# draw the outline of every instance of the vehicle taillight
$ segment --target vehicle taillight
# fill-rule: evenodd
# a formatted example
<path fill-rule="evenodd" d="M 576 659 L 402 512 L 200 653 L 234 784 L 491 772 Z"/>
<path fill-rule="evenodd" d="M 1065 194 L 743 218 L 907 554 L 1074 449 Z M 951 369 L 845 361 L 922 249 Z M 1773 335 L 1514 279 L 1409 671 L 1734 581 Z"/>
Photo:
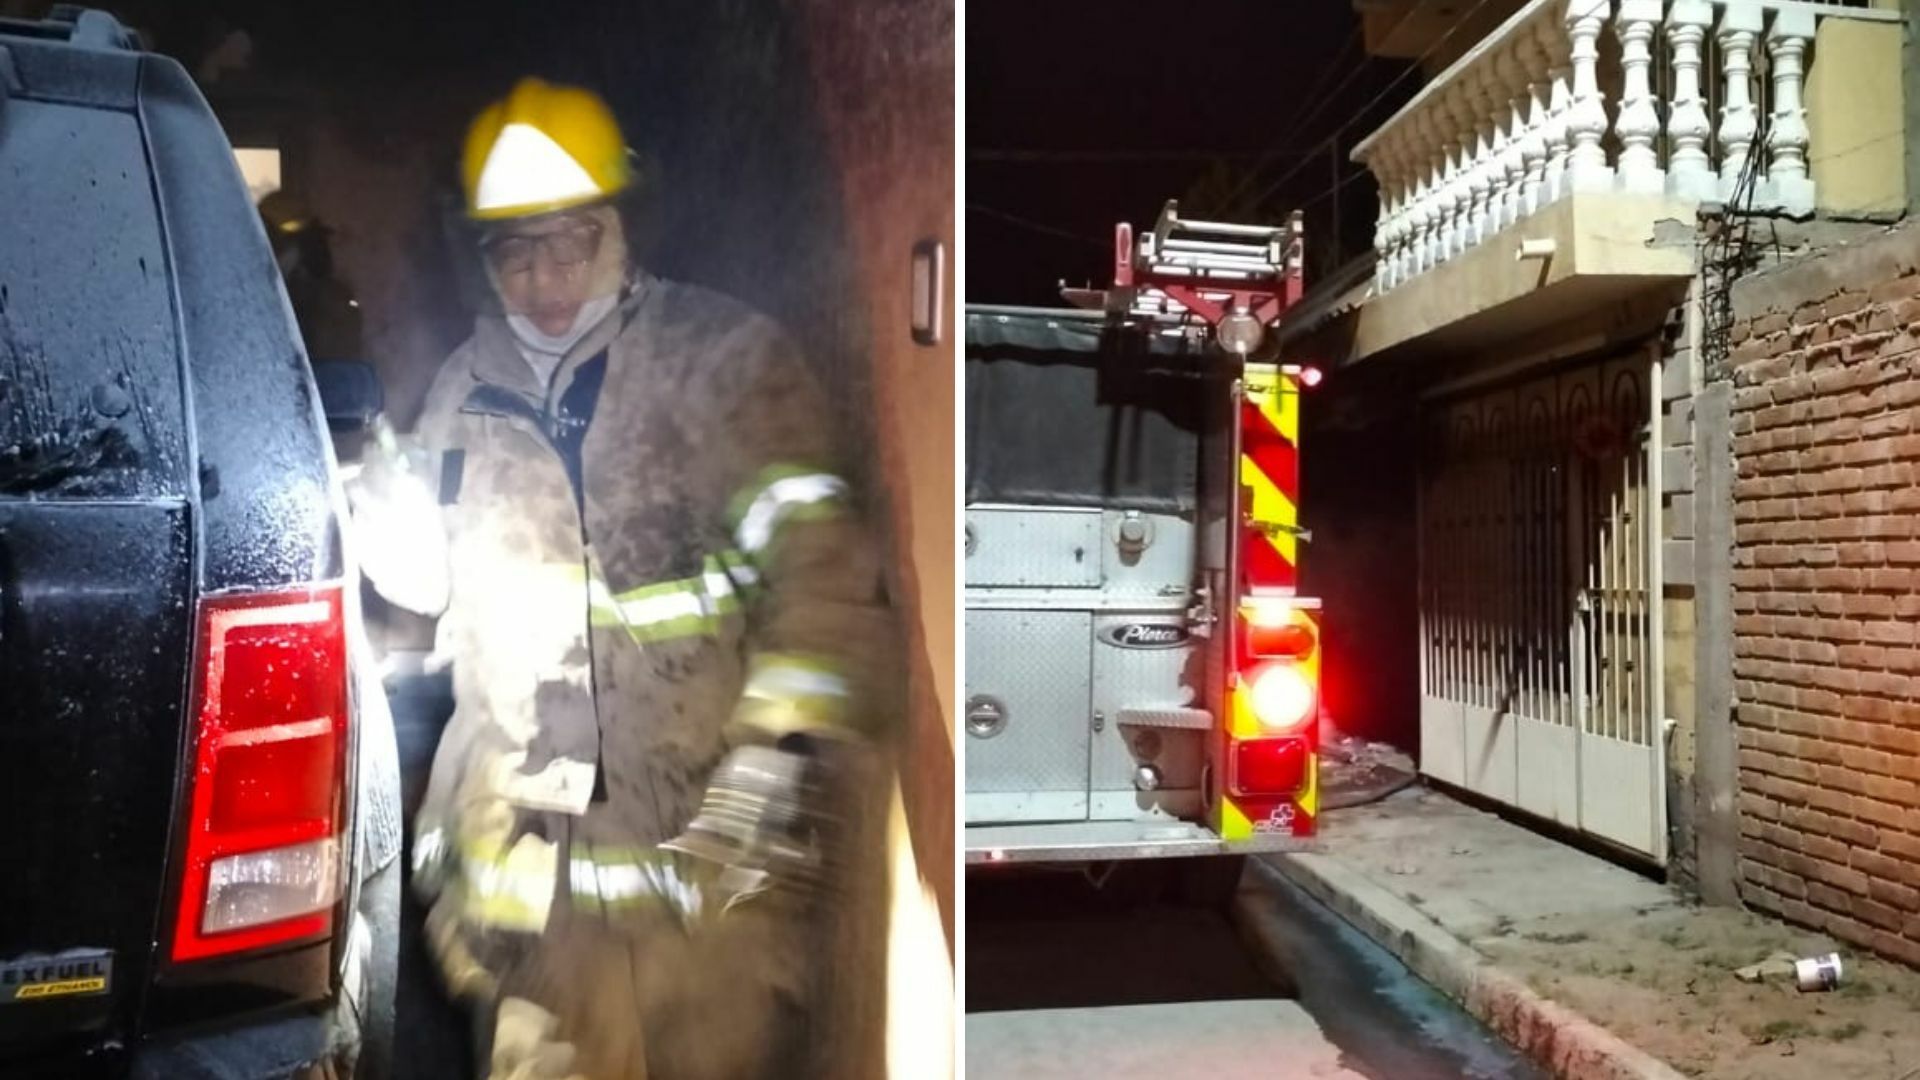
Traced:
<path fill-rule="evenodd" d="M 1295 794 L 1305 782 L 1308 765 L 1308 747 L 1304 740 L 1296 738 L 1241 740 L 1233 743 L 1227 784 L 1234 795 L 1282 796 Z"/>
<path fill-rule="evenodd" d="M 1248 692 L 1254 717 L 1264 729 L 1277 733 L 1296 731 L 1308 725 L 1317 715 L 1317 691 L 1307 673 L 1300 666 L 1280 660 L 1255 669 L 1248 678 Z"/>
<path fill-rule="evenodd" d="M 1303 612 L 1287 600 L 1262 600 L 1245 601 L 1241 609 L 1241 640 L 1246 658 L 1305 658 L 1314 651 L 1319 641 L 1313 625 Z"/>
<path fill-rule="evenodd" d="M 196 676 L 193 751 L 178 910 L 171 955 L 175 961 L 193 960 L 320 936 L 330 931 L 339 886 L 349 712 L 342 598 L 338 585 L 274 593 L 210 598 L 201 602 Z"/>

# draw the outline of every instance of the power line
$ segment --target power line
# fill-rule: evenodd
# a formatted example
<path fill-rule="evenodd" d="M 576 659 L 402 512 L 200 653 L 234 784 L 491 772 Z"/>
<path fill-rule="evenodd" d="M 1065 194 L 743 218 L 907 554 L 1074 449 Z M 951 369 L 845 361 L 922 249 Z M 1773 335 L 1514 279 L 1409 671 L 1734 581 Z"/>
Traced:
<path fill-rule="evenodd" d="M 1291 158 L 1295 155 L 1275 155 L 1269 151 L 1239 149 L 1233 150 L 1180 149 L 1162 150 L 1052 150 L 1030 149 L 982 149 L 967 151 L 967 163 L 1095 163 L 1144 161 L 1189 162 L 1199 160 L 1261 159 L 1274 156 Z"/>
<path fill-rule="evenodd" d="M 1365 64 L 1354 65 L 1338 86 L 1323 96 L 1321 92 L 1330 76 L 1339 69 L 1347 54 L 1362 37 L 1363 25 L 1356 20 L 1355 27 L 1331 63 L 1324 67 L 1318 81 L 1301 99 L 1310 102 L 1311 110 L 1304 119 L 1296 120 L 1274 144 L 1275 148 L 1244 175 L 1222 199 L 1222 207 L 1228 206 L 1249 185 L 1262 169 L 1286 156 L 1278 147 L 1285 146 L 1306 129 L 1307 123 L 1314 117 L 1365 68 Z"/>
<path fill-rule="evenodd" d="M 1490 0 L 1478 0 L 1474 7 L 1463 17 L 1455 22 L 1412 63 L 1391 80 L 1365 104 L 1352 113 L 1350 119 L 1302 156 L 1298 164 L 1244 204 L 1250 208 L 1256 208 L 1293 178 L 1310 162 L 1317 159 L 1319 152 L 1336 144 L 1340 136 L 1388 96 L 1401 82 L 1420 69 L 1420 65 L 1434 54 L 1486 7 Z"/>
<path fill-rule="evenodd" d="M 1111 240 L 1096 240 L 1088 236 L 981 204 L 969 203 L 966 207 L 967 212 L 979 214 L 1035 233 L 1073 241 L 1103 250 L 1111 250 Z"/>

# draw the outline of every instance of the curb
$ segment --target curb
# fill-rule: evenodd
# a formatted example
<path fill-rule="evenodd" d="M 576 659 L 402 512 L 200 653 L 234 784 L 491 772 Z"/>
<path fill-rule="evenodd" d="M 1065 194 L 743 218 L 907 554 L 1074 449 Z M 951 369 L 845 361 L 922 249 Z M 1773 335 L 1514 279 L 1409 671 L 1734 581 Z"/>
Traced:
<path fill-rule="evenodd" d="M 1257 873 L 1278 875 L 1305 891 L 1403 962 L 1413 973 L 1462 1006 L 1465 1011 L 1560 1080 L 1685 1080 L 1681 1073 L 1572 1010 L 1539 994 L 1513 973 L 1503 969 L 1416 908 L 1326 854 L 1301 853 L 1248 860 Z M 1261 938 L 1257 919 L 1241 919 L 1257 940 Z"/>

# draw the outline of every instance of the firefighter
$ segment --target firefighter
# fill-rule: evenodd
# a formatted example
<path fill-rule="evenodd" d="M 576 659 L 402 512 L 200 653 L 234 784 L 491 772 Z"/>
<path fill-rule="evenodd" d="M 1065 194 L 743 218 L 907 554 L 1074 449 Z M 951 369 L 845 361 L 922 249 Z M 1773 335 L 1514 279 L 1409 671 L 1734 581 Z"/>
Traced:
<path fill-rule="evenodd" d="M 310 358 L 316 360 L 364 360 L 363 319 L 349 285 L 336 275 L 331 248 L 331 231 L 321 222 L 303 200 L 281 189 L 264 196 L 258 207 Z"/>
<path fill-rule="evenodd" d="M 457 708 L 439 746 L 414 834 L 415 883 L 429 903 L 428 934 L 452 992 L 476 1006 L 483 1074 L 514 1079 L 804 1076 L 808 986 L 821 963 L 812 917 L 835 862 L 822 848 L 837 763 L 872 745 L 894 669 L 878 557 L 835 464 L 830 415 L 789 341 L 771 321 L 726 296 L 651 276 L 630 257 L 620 206 L 636 180 L 610 109 L 591 92 L 527 79 L 473 121 L 462 158 L 466 209 L 498 310 L 486 311 L 431 384 L 415 442 L 383 432 L 381 461 L 357 487 L 356 518 L 387 519 L 389 542 L 363 542 L 369 578 L 395 601 L 440 618 L 436 652 L 451 659 Z"/>

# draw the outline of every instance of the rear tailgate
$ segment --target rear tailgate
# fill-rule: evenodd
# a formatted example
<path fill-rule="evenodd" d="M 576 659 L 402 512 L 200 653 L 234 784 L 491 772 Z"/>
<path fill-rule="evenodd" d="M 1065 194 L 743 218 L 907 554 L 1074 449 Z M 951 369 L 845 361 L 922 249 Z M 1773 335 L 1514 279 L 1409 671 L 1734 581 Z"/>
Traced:
<path fill-rule="evenodd" d="M 0 76 L 14 83 L 0 98 L 0 359 L 0 823 L 0 1068 L 74 1040 L 127 1034 L 148 981 L 165 888 L 168 837 L 179 771 L 191 628 L 194 536 L 177 313 L 139 118 L 131 109 L 139 72 L 134 56 L 94 54 L 81 64 L 72 50 L 0 44 Z"/>
<path fill-rule="evenodd" d="M 110 1023 L 116 1004 L 136 1002 L 145 979 L 162 884 L 180 737 L 180 710 L 188 649 L 188 531 L 182 503 L 0 503 L 0 730 L 0 913 L 0 1043 L 12 1047 Z M 69 953 L 64 962 L 35 963 L 33 957 Z"/>

